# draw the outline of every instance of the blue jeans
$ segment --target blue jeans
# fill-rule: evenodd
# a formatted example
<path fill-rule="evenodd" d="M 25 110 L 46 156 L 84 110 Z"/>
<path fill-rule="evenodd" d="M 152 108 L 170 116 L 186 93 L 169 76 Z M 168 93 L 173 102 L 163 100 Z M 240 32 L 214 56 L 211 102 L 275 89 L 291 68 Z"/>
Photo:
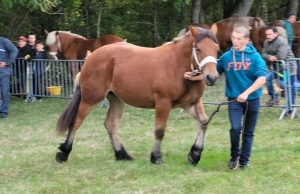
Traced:
<path fill-rule="evenodd" d="M 5 75 L 7 76 L 1 76 L 0 79 L 0 89 L 2 102 L 0 110 L 1 116 L 7 116 L 8 114 L 8 109 L 10 97 L 10 75 Z"/>
<path fill-rule="evenodd" d="M 254 100 L 247 100 L 248 104 L 248 109 L 246 113 L 247 103 L 240 103 L 236 101 L 229 103 L 228 107 L 229 117 L 231 125 L 230 133 L 231 149 L 231 157 L 236 157 L 240 156 L 239 162 L 242 166 L 248 164 L 251 153 L 252 146 L 255 128 L 257 122 L 259 111 L 260 106 L 260 102 L 259 98 Z M 240 150 L 240 137 L 241 131 L 242 133 L 242 143 Z M 246 123 L 242 124 L 242 121 L 243 115 L 246 116 L 245 122 Z M 242 125 L 244 126 L 244 131 L 242 131 Z M 228 98 L 229 101 L 234 99 Z"/>
<path fill-rule="evenodd" d="M 274 71 L 271 71 L 266 74 L 266 86 L 268 90 L 268 94 L 270 95 L 272 99 L 277 100 L 278 98 L 277 94 L 274 91 L 274 89 L 272 81 L 274 79 L 279 79 L 277 75 Z M 292 100 L 292 104 L 294 104 L 295 98 L 295 83 L 294 85 L 295 79 L 295 75 L 291 75 L 290 77 L 291 89 Z M 278 86 L 283 89 L 284 89 L 284 82 L 282 80 L 278 80 Z"/>

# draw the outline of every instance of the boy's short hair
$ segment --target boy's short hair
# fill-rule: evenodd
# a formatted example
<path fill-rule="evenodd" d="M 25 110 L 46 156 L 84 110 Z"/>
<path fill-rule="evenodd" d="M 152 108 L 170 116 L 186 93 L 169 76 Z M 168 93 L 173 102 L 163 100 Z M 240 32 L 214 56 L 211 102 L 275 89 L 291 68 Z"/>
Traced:
<path fill-rule="evenodd" d="M 234 28 L 233 31 L 240 34 L 244 34 L 245 39 L 246 38 L 250 38 L 250 31 L 244 26 L 238 26 Z"/>
<path fill-rule="evenodd" d="M 286 15 L 286 19 L 288 19 L 292 16 L 295 16 L 295 14 L 291 12 L 287 12 L 289 13 L 286 13 L 285 17 Z"/>
<path fill-rule="evenodd" d="M 36 34 L 32 32 L 28 33 L 28 36 L 26 37 L 29 37 L 29 35 L 35 35 L 36 37 Z"/>
<path fill-rule="evenodd" d="M 278 32 L 276 27 L 272 26 L 268 26 L 266 29 L 266 31 L 268 30 L 272 30 L 275 34 L 276 33 Z"/>
<path fill-rule="evenodd" d="M 37 40 L 35 43 L 35 45 L 40 44 L 44 46 L 44 42 L 40 40 Z"/>

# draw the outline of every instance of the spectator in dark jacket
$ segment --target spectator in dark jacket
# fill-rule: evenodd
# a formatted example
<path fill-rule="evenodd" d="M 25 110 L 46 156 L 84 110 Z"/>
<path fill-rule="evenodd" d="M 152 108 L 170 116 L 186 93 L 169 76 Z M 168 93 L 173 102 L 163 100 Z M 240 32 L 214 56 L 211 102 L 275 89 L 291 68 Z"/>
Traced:
<path fill-rule="evenodd" d="M 34 59 L 47 59 L 47 54 L 45 50 L 44 49 L 44 43 L 41 41 L 36 41 L 35 45 L 35 49 L 33 55 L 34 56 L 26 56 L 25 59 L 32 63 L 31 64 L 33 79 L 33 94 L 40 102 L 41 100 L 41 95 L 44 95 L 45 87 L 45 69 L 46 69 L 45 65 L 45 61 L 40 60 L 36 60 L 32 61 Z"/>
<path fill-rule="evenodd" d="M 26 55 L 29 55 L 31 51 L 31 49 L 28 45 L 27 47 L 27 38 L 24 36 L 20 36 L 18 41 L 18 45 L 17 47 L 19 51 L 17 57 L 17 61 L 16 59 L 14 74 L 15 74 L 19 84 L 19 93 L 22 94 L 26 93 L 26 63 L 24 59 Z M 21 98 L 24 98 L 23 94 L 22 96 L 21 94 Z"/>
<path fill-rule="evenodd" d="M 8 111 L 9 105 L 10 94 L 9 90 L 10 86 L 11 66 L 15 59 L 18 53 L 18 49 L 7 39 L 3 37 L 0 37 L 0 85 L 1 97 L 2 101 L 0 109 L 0 117 L 5 119 L 8 115 Z"/>
<path fill-rule="evenodd" d="M 287 33 L 288 39 L 288 44 L 290 49 L 292 46 L 292 44 L 294 40 L 294 35 L 293 26 L 292 24 L 296 21 L 296 17 L 295 14 L 291 13 L 287 13 L 286 15 L 286 19 L 284 21 L 284 27 Z"/>

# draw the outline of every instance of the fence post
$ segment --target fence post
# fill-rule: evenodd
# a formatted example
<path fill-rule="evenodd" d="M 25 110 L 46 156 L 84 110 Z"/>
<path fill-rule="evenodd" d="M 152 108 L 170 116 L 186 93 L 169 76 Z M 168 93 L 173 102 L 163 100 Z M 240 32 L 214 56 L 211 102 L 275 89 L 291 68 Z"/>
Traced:
<path fill-rule="evenodd" d="M 26 94 L 27 92 L 26 99 L 23 101 L 28 102 L 30 101 L 33 102 L 37 99 L 33 96 L 33 62 L 26 62 Z"/>

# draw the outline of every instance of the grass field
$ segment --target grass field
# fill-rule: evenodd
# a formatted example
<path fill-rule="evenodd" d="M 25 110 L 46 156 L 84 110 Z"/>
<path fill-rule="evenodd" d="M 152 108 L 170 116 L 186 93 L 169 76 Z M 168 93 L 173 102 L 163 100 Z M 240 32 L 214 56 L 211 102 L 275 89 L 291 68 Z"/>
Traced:
<path fill-rule="evenodd" d="M 58 164 L 55 160 L 58 144 L 65 140 L 65 135 L 57 135 L 55 131 L 56 122 L 64 106 L 70 100 L 54 99 L 43 99 L 43 102 L 25 103 L 19 99 L 12 98 L 10 105 L 10 114 L 8 119 L 0 119 L 0 193 L 22 194 L 27 193 L 116 193 L 198 193 L 212 194 L 219 193 L 231 194 L 242 193 L 300 193 L 300 134 L 299 119 L 288 119 L 278 120 L 281 110 L 277 108 L 262 108 L 256 132 L 250 164 L 250 168 L 245 171 L 239 169 L 230 171 L 226 166 L 229 156 L 229 123 L 227 113 L 227 107 L 223 107 L 214 117 L 208 128 L 205 148 L 200 163 L 196 166 L 189 165 L 187 161 L 187 155 L 197 135 L 196 122 L 185 113 L 179 113 L 179 109 L 173 110 L 170 115 L 166 132 L 162 147 L 164 165 L 154 165 L 150 163 L 150 153 L 153 143 L 154 111 L 135 108 L 127 106 L 120 127 L 120 134 L 124 146 L 135 160 L 131 162 L 115 161 L 114 156 L 106 130 L 103 125 L 107 109 L 97 107 L 88 116 L 76 135 L 72 152 L 66 164 Z M 213 105 L 206 105 L 207 114 L 210 115 L 217 107 Z"/>

